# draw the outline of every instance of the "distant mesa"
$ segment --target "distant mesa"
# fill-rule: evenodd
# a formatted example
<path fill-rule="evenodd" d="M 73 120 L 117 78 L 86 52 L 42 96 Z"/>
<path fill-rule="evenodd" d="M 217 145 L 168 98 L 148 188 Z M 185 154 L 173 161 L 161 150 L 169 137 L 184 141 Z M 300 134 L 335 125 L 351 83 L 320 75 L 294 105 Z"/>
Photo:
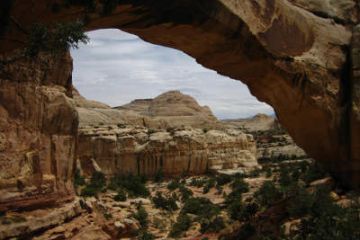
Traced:
<path fill-rule="evenodd" d="M 125 124 L 132 124 L 144 126 L 152 128 L 162 128 L 188 126 L 199 128 L 221 128 L 222 126 L 219 120 L 213 114 L 209 107 L 205 106 L 200 106 L 196 100 L 192 97 L 184 94 L 179 91 L 168 91 L 152 99 L 137 99 L 127 104 L 113 108 L 111 108 L 104 104 L 94 101 L 87 100 L 80 96 L 75 97 L 76 105 L 77 105 L 80 117 L 80 126 L 91 124 L 116 124 L 120 123 Z"/>

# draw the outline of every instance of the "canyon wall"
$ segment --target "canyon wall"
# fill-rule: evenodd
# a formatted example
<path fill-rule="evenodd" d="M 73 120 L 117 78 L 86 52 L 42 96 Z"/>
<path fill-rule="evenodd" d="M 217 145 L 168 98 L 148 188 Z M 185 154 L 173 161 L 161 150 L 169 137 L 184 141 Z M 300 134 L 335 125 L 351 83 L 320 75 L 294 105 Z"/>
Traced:
<path fill-rule="evenodd" d="M 35 208 L 44 204 L 49 205 L 73 198 L 72 182 L 75 162 L 75 146 L 78 122 L 78 117 L 73 100 L 71 98 L 71 88 L 72 60 L 69 54 L 57 57 L 42 55 L 32 61 L 24 60 L 19 60 L 4 66 L 0 75 L 0 203 L 0 211 L 11 209 Z"/>
<path fill-rule="evenodd" d="M 94 128 L 90 127 L 79 128 L 78 149 L 78 158 L 80 163 L 80 167 L 86 176 L 90 176 L 95 170 L 104 172 L 106 175 L 111 176 L 118 174 L 138 174 L 152 177 L 161 171 L 166 176 L 179 176 L 182 174 L 203 174 L 211 170 L 243 169 L 250 170 L 258 166 L 256 158 L 256 145 L 251 135 L 247 135 L 239 131 L 231 131 L 227 132 L 218 130 L 210 130 L 205 132 L 201 129 L 193 129 L 191 128 L 167 131 L 163 130 L 150 131 L 146 128 L 129 126 L 125 127 L 119 127 L 115 125 L 105 125 Z"/>
<path fill-rule="evenodd" d="M 152 99 L 135 100 L 128 104 L 113 109 L 100 103 L 87 100 L 74 91 L 75 100 L 79 114 L 78 159 L 84 175 L 91 176 L 95 170 L 104 172 L 108 176 L 119 174 L 138 174 L 152 177 L 161 171 L 165 176 L 179 176 L 183 174 L 203 174 L 209 171 L 234 169 L 248 171 L 258 167 L 256 157 L 256 144 L 252 136 L 235 129 L 227 129 L 213 114 L 209 108 L 200 106 L 194 98 L 179 91 L 168 91 Z"/>
<path fill-rule="evenodd" d="M 349 0 L 340 1 L 301 0 L 245 0 L 241 1 L 227 0 L 203 0 L 195 1 L 183 0 L 121 1 L 113 12 L 106 15 L 88 11 L 80 6 L 65 7 L 58 1 L 37 1 L 19 0 L 15 1 L 1 1 L 0 51 L 2 58 L 17 55 L 12 51 L 24 47 L 32 25 L 36 23 L 50 24 L 57 22 L 84 19 L 88 30 L 107 28 L 117 28 L 133 33 L 150 42 L 179 49 L 193 57 L 201 64 L 222 74 L 244 82 L 255 96 L 273 106 L 281 123 L 289 132 L 299 146 L 306 150 L 309 155 L 322 163 L 339 180 L 356 188 L 360 183 L 359 111 L 358 56 L 358 28 L 353 27 L 359 22 L 358 2 Z M 41 203 L 46 193 L 48 199 L 60 199 L 71 194 L 70 180 L 73 172 L 77 119 L 75 110 L 70 99 L 71 73 L 71 61 L 67 55 L 63 60 L 53 57 L 16 61 L 11 64 L 2 64 L 0 88 L 1 132 L 1 209 Z M 350 52 L 353 47 L 352 60 Z M 33 180 L 24 182 L 25 178 Z"/>

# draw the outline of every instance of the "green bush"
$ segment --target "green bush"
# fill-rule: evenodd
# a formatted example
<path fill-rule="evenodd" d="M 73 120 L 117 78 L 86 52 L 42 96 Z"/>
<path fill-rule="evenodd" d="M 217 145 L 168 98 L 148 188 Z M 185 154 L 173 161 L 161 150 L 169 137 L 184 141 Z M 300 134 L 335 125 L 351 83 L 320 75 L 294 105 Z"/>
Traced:
<path fill-rule="evenodd" d="M 157 192 L 155 197 L 152 199 L 156 208 L 164 209 L 165 210 L 170 211 L 174 211 L 178 209 L 175 198 L 172 197 L 172 196 L 168 198 L 163 197 L 163 195 L 159 192 Z"/>
<path fill-rule="evenodd" d="M 177 189 L 178 187 L 179 189 L 181 185 L 178 180 L 173 180 L 167 185 L 167 189 L 170 189 L 168 190 L 173 191 Z"/>
<path fill-rule="evenodd" d="M 109 220 L 113 218 L 112 214 L 107 212 L 104 212 L 103 215 L 106 220 Z"/>
<path fill-rule="evenodd" d="M 122 175 L 120 175 L 114 176 L 110 181 L 109 188 L 116 191 L 121 190 L 126 190 L 130 196 L 139 197 L 146 197 L 150 194 L 148 190 L 145 185 L 145 183 L 146 179 L 142 178 L 141 176 L 137 176 L 130 174 L 126 176 Z"/>
<path fill-rule="evenodd" d="M 114 198 L 115 201 L 119 201 L 122 202 L 127 200 L 127 197 L 125 191 L 121 190 L 118 190 L 117 194 Z"/>
<path fill-rule="evenodd" d="M 183 185 L 181 185 L 179 189 L 179 190 L 181 194 L 181 200 L 184 202 L 188 199 L 193 195 L 193 192 L 188 188 Z"/>
<path fill-rule="evenodd" d="M 59 23 L 54 26 L 50 28 L 44 25 L 38 24 L 34 24 L 29 32 L 30 34 L 28 41 L 26 45 L 25 55 L 31 57 L 35 57 L 40 52 L 49 52 L 52 54 L 56 54 L 63 53 L 72 48 L 78 48 L 79 43 L 87 43 L 89 40 L 88 36 L 84 33 L 83 24 L 80 22 L 71 22 L 67 23 Z"/>
<path fill-rule="evenodd" d="M 298 217 L 303 216 L 309 213 L 310 212 L 315 200 L 315 198 L 312 194 L 308 193 L 306 189 L 302 187 L 296 187 L 296 189 L 294 189 L 292 194 L 293 196 L 287 206 L 287 210 L 291 218 L 292 217 Z"/>
<path fill-rule="evenodd" d="M 199 188 L 204 186 L 204 185 L 207 181 L 204 179 L 200 179 L 192 178 L 192 179 L 189 185 L 192 186 L 197 187 Z"/>
<path fill-rule="evenodd" d="M 134 215 L 134 218 L 138 220 L 142 228 L 146 228 L 148 224 L 148 214 L 144 207 L 143 206 L 139 206 L 137 211 Z"/>
<path fill-rule="evenodd" d="M 290 169 L 288 167 L 282 166 L 280 167 L 279 182 L 280 186 L 284 188 L 288 187 L 292 182 L 292 179 L 290 175 Z"/>
<path fill-rule="evenodd" d="M 256 233 L 256 229 L 251 223 L 247 222 L 245 223 L 244 223 L 238 231 L 236 235 L 231 239 L 238 239 L 240 240 L 245 239 L 249 239 Z M 257 239 L 259 238 L 254 238 Z"/>
<path fill-rule="evenodd" d="M 212 203 L 209 199 L 205 198 L 189 198 L 185 203 L 181 211 L 182 215 L 188 213 L 197 215 L 201 218 L 210 218 L 219 214 L 220 212 L 220 208 L 216 205 Z"/>
<path fill-rule="evenodd" d="M 232 190 L 235 192 L 241 193 L 245 193 L 249 191 L 249 184 L 246 182 L 241 178 L 238 178 L 234 180 L 234 181 L 231 185 Z"/>
<path fill-rule="evenodd" d="M 223 218 L 221 217 L 216 217 L 212 220 L 208 220 L 210 219 L 205 218 L 201 220 L 201 227 L 200 232 L 203 233 L 210 233 L 208 232 L 216 233 L 225 228 L 225 224 Z"/>
<path fill-rule="evenodd" d="M 155 238 L 156 237 L 152 234 L 145 231 L 141 231 L 138 236 L 137 239 L 140 240 L 154 240 Z"/>
<path fill-rule="evenodd" d="M 225 197 L 225 202 L 228 206 L 235 202 L 241 201 L 242 197 L 242 194 L 249 191 L 249 185 L 241 178 L 236 178 L 232 184 L 231 183 L 232 191 L 232 192 Z"/>
<path fill-rule="evenodd" d="M 268 207 L 269 206 L 278 200 L 281 199 L 282 195 L 279 190 L 275 185 L 274 183 L 270 181 L 265 181 L 258 191 L 255 192 L 254 196 L 257 202 L 262 206 Z"/>
<path fill-rule="evenodd" d="M 272 176 L 272 171 L 271 167 L 267 167 L 265 170 L 266 176 L 268 178 Z"/>
<path fill-rule="evenodd" d="M 215 187 L 216 183 L 216 179 L 212 178 L 210 178 L 205 184 L 203 188 L 203 194 L 205 194 L 209 192 L 211 188 Z"/>
<path fill-rule="evenodd" d="M 191 219 L 185 214 L 180 214 L 178 218 L 177 217 L 177 222 L 173 224 L 172 228 L 170 232 L 169 236 L 173 238 L 179 238 L 183 232 L 188 230 L 190 228 L 191 224 Z"/>
<path fill-rule="evenodd" d="M 74 185 L 75 187 L 80 186 L 81 186 L 85 185 L 85 179 L 84 177 L 80 175 L 80 170 L 78 169 L 76 169 L 74 176 Z"/>
<path fill-rule="evenodd" d="M 86 197 L 95 196 L 100 192 L 104 190 L 106 185 L 106 179 L 104 174 L 100 172 L 96 171 L 93 174 L 89 184 L 85 186 L 85 188 L 81 191 L 81 195 Z"/>
<path fill-rule="evenodd" d="M 327 176 L 326 172 L 319 166 L 314 163 L 310 165 L 309 165 L 303 177 L 303 180 L 307 183 L 311 183 L 311 182 L 316 180 L 321 179 Z"/>
<path fill-rule="evenodd" d="M 255 178 L 260 176 L 261 172 L 261 170 L 259 169 L 255 169 L 251 171 L 251 172 L 245 175 L 250 178 Z"/>
<path fill-rule="evenodd" d="M 329 189 L 321 187 L 314 192 L 314 201 L 310 212 L 307 217 L 302 219 L 300 227 L 289 239 L 310 240 L 315 240 L 319 239 L 330 240 L 334 239 L 339 240 L 354 240 L 360 239 L 360 204 L 358 203 L 347 208 L 343 208 L 338 205 L 329 197 Z"/>
<path fill-rule="evenodd" d="M 232 176 L 224 174 L 219 174 L 221 175 L 216 176 L 216 179 L 217 185 L 223 186 L 224 185 L 231 182 L 233 180 Z"/>
<path fill-rule="evenodd" d="M 240 199 L 237 201 L 233 201 L 228 207 L 228 211 L 230 218 L 234 220 L 247 221 L 253 216 L 255 215 L 258 210 L 258 205 L 255 203 L 243 204 Z"/>

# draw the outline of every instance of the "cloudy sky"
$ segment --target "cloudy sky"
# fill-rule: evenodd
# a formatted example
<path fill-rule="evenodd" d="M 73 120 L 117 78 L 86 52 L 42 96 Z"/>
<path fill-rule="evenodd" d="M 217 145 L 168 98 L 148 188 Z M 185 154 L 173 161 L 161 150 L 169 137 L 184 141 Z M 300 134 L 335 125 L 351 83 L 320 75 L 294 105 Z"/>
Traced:
<path fill-rule="evenodd" d="M 97 100 L 113 106 L 119 106 L 138 98 L 152 98 L 166 91 L 173 90 L 179 90 L 196 98 L 201 105 L 208 105 L 218 118 L 240 118 L 249 117 L 259 113 L 273 114 L 273 111 L 270 106 L 260 102 L 250 94 L 248 88 L 241 82 L 219 75 L 214 71 L 207 69 L 196 63 L 194 59 L 180 51 L 147 43 L 135 36 L 118 30 L 110 29 L 106 30 L 100 30 L 88 33 L 91 42 L 71 52 L 74 59 L 74 67 L 73 82 L 82 95 L 89 99 Z"/>

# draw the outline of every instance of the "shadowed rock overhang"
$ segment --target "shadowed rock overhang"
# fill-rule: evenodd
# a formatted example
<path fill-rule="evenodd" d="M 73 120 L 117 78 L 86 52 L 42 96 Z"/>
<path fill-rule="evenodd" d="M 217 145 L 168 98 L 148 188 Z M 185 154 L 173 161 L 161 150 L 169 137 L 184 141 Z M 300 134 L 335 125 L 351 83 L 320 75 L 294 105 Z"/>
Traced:
<path fill-rule="evenodd" d="M 13 50 L 23 45 L 31 25 L 38 22 L 48 24 L 61 21 L 70 21 L 85 18 L 87 30 L 107 28 L 117 28 L 137 35 L 146 41 L 184 51 L 205 67 L 215 70 L 219 73 L 244 82 L 254 96 L 274 107 L 280 122 L 287 129 L 298 145 L 305 149 L 308 154 L 322 163 L 339 179 L 349 185 L 360 186 L 360 107 L 358 81 L 358 68 L 352 64 L 359 61 L 358 46 L 360 34 L 353 34 L 353 30 L 359 21 L 359 9 L 354 0 L 344 0 L 339 2 L 318 0 L 197 0 L 147 0 L 121 1 L 109 16 L 86 11 L 80 7 L 62 7 L 61 1 L 37 1 L 19 0 L 17 1 L 2 1 L 0 9 L 9 9 L 1 14 L 2 27 L 1 31 L 0 52 L 9 54 Z M 54 12 L 54 4 L 58 4 L 59 9 Z"/>

